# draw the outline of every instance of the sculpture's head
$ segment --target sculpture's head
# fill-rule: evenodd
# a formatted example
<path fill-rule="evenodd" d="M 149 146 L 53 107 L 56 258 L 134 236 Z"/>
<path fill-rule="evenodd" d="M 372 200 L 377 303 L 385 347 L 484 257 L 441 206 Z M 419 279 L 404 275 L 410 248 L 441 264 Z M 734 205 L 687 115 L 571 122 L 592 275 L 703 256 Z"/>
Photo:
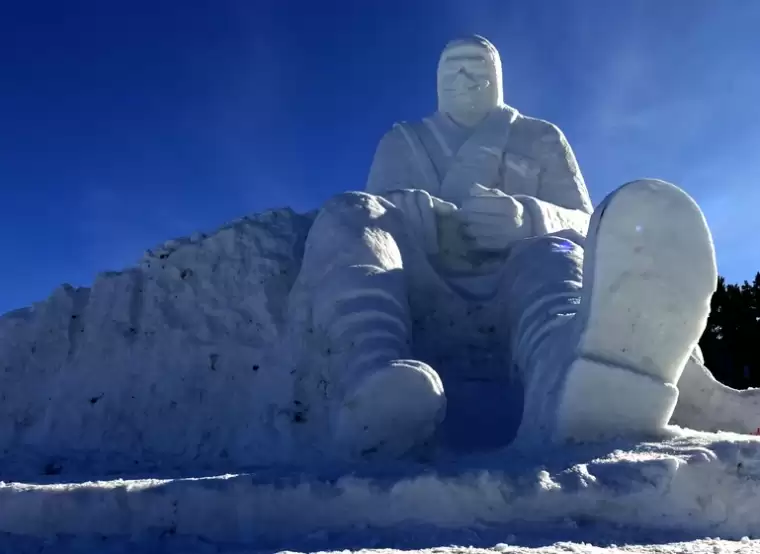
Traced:
<path fill-rule="evenodd" d="M 474 125 L 480 121 L 492 110 L 503 103 L 502 67 L 498 50 L 487 40 L 479 35 L 451 41 L 445 48 L 439 60 L 437 76 L 438 106 L 439 111 L 446 113 L 459 123 L 468 126 Z"/>

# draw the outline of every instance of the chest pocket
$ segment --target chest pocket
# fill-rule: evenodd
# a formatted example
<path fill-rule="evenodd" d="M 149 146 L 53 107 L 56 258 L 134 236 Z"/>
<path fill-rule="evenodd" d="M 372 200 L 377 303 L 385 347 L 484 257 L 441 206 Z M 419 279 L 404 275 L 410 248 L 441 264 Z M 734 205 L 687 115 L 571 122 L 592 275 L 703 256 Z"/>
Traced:
<path fill-rule="evenodd" d="M 539 164 L 533 159 L 513 153 L 507 152 L 503 157 L 502 164 L 500 170 L 500 188 L 508 194 L 520 194 L 536 196 L 538 191 L 540 168 Z"/>

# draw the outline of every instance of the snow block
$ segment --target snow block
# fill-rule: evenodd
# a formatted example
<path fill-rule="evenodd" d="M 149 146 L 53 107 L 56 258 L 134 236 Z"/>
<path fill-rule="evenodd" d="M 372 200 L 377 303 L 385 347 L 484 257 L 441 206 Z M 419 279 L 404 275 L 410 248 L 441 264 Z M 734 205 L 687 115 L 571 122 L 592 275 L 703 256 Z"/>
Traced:
<path fill-rule="evenodd" d="M 617 443 L 605 446 L 575 445 L 547 455 L 543 460 L 524 460 L 503 452 L 480 458 L 463 459 L 426 468 L 399 465 L 357 468 L 336 467 L 321 473 L 269 471 L 195 478 L 138 479 L 89 482 L 7 483 L 0 485 L 0 532 L 39 537 L 53 537 L 57 535 L 146 537 L 165 534 L 284 548 L 314 533 L 330 533 L 362 528 L 391 529 L 411 525 L 428 525 L 440 528 L 462 528 L 501 524 L 514 531 L 527 524 L 554 524 L 568 521 L 617 523 L 644 529 L 672 530 L 729 538 L 760 535 L 760 439 L 741 435 L 680 432 L 676 438 L 662 443 Z"/>
<path fill-rule="evenodd" d="M 304 241 L 314 217 L 283 209 L 243 218 L 211 233 L 172 241 L 146 253 L 137 266 L 123 271 L 100 274 L 90 288 L 59 287 L 47 300 L 0 317 L 0 459 L 6 480 L 16 467 L 37 475 L 61 471 L 61 466 L 91 467 L 95 473 L 173 467 L 189 468 L 230 467 L 275 461 L 283 455 L 281 424 L 286 426 L 292 418 L 287 405 L 292 385 L 289 374 L 269 359 L 269 351 L 280 335 L 288 293 L 300 269 Z"/>

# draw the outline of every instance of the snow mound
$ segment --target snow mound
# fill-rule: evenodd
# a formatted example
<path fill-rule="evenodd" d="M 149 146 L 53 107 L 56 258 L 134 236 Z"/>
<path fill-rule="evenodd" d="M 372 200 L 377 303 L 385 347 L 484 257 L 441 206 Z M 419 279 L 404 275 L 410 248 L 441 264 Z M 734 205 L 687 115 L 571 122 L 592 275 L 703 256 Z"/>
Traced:
<path fill-rule="evenodd" d="M 355 468 L 347 475 L 345 466 L 307 473 L 272 470 L 194 478 L 138 479 L 89 482 L 3 483 L 0 487 L 0 532 L 47 538 L 62 535 L 143 538 L 165 534 L 272 548 L 319 548 L 320 544 L 304 544 L 305 539 L 316 541 L 339 536 L 373 529 L 383 532 L 426 526 L 435 529 L 482 529 L 497 526 L 505 533 L 542 525 L 622 524 L 646 530 L 676 531 L 685 535 L 736 538 L 760 535 L 760 439 L 741 435 L 680 432 L 678 437 L 662 443 L 616 444 L 606 447 L 579 445 L 548 454 L 541 460 L 522 459 L 507 452 L 427 467 L 403 465 Z"/>
<path fill-rule="evenodd" d="M 41 475 L 70 475 L 71 470 L 86 471 L 89 477 L 171 470 L 227 472 L 276 463 L 307 465 L 330 455 L 324 452 L 325 405 L 314 363 L 302 368 L 288 357 L 294 349 L 291 326 L 285 321 L 289 294 L 300 268 L 305 242 L 315 214 L 300 215 L 284 208 L 242 218 L 213 232 L 170 241 L 146 253 L 135 268 L 100 274 L 91 288 L 60 287 L 46 300 L 0 318 L 0 457 L 5 479 L 23 480 Z M 430 360 L 445 382 L 449 410 L 437 437 L 449 450 L 467 453 L 501 448 L 511 440 L 522 415 L 523 386 L 512 378 L 492 328 L 455 302 L 435 305 L 430 313 L 415 313 L 415 349 L 422 359 Z M 706 430 L 755 430 L 755 421 L 744 412 L 757 413 L 760 397 L 722 387 L 704 369 L 686 373 L 679 384 L 682 393 L 673 422 Z"/>
<path fill-rule="evenodd" d="M 367 545 L 367 534 L 398 544 L 400 534 L 467 542 L 466 532 L 494 537 L 542 526 L 587 528 L 590 522 L 702 536 L 742 537 L 760 535 L 760 438 L 750 436 L 679 431 L 679 437 L 660 443 L 621 442 L 597 446 L 576 445 L 528 460 L 501 448 L 521 413 L 521 389 L 485 362 L 494 351 L 489 339 L 463 350 L 457 341 L 442 344 L 437 332 L 415 334 L 415 339 L 466 377 L 447 375 L 450 411 L 441 432 L 452 445 L 466 439 L 459 451 L 473 452 L 486 443 L 487 453 L 464 455 L 445 448 L 428 452 L 428 465 L 328 465 L 310 447 L 309 407 L 295 393 L 296 371 L 285 362 L 286 308 L 314 214 L 300 215 L 286 209 L 246 217 L 209 234 L 171 241 L 147 253 L 135 268 L 100 275 L 91 288 L 60 287 L 45 301 L 0 317 L 0 468 L 0 531 L 14 546 L 20 540 L 33 550 L 53 537 L 73 537 L 77 540 L 142 541 L 170 537 L 272 548 L 324 549 L 348 543 Z M 705 370 L 684 386 L 715 396 L 712 378 Z M 682 420 L 701 418 L 698 404 L 685 406 Z"/>
<path fill-rule="evenodd" d="M 281 424 L 287 424 L 288 414 L 281 404 L 288 401 L 290 378 L 267 359 L 269 346 L 279 337 L 288 293 L 299 271 L 304 241 L 314 217 L 283 209 L 246 217 L 208 234 L 168 242 L 146 254 L 135 268 L 100 274 L 91 288 L 60 287 L 45 301 L 0 317 L 0 459 L 6 471 L 19 465 L 31 473 L 56 473 L 63 460 L 108 471 L 140 470 L 159 467 L 203 468 L 212 466 L 237 467 L 247 463 L 276 461 L 283 455 Z"/>

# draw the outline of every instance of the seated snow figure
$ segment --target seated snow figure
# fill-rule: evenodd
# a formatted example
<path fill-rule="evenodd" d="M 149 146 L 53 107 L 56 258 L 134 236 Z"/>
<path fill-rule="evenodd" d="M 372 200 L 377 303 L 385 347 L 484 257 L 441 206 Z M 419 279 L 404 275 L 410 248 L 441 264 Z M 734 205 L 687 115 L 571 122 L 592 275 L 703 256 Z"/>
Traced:
<path fill-rule="evenodd" d="M 569 440 L 601 440 L 625 434 L 657 434 L 665 429 L 678 399 L 677 382 L 704 329 L 717 279 L 713 242 L 701 210 L 685 192 L 670 183 L 654 180 L 635 181 L 617 189 L 594 211 L 573 153 L 561 131 L 549 122 L 525 116 L 503 102 L 501 62 L 494 45 L 477 36 L 448 44 L 438 65 L 438 112 L 418 123 L 399 123 L 380 140 L 365 192 L 344 192 L 326 203 L 310 231 L 301 272 L 293 292 L 295 304 L 306 305 L 309 333 L 303 344 L 331 357 L 326 376 L 319 377 L 329 398 L 329 433 L 337 449 L 350 458 L 370 454 L 396 457 L 427 441 L 445 418 L 447 379 L 437 372 L 447 358 L 451 338 L 438 317 L 433 348 L 419 348 L 413 330 L 425 313 L 445 312 L 452 328 L 477 317 L 503 357 L 504 372 L 516 370 L 524 386 L 524 410 L 516 441 L 524 445 Z"/>

